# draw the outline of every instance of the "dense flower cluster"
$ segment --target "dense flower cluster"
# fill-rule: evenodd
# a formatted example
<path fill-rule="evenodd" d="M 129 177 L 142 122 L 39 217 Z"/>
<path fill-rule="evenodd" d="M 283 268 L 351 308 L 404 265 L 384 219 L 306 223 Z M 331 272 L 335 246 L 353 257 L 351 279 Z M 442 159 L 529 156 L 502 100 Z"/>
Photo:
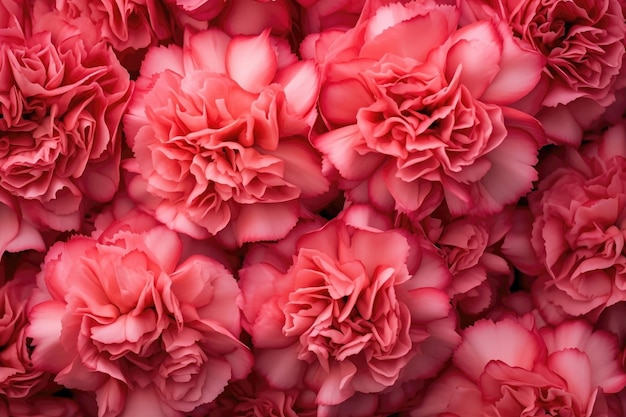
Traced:
<path fill-rule="evenodd" d="M 0 0 L 0 417 L 540 417 L 623 417 L 626 413 L 626 181 L 626 2 L 615 0 Z"/>

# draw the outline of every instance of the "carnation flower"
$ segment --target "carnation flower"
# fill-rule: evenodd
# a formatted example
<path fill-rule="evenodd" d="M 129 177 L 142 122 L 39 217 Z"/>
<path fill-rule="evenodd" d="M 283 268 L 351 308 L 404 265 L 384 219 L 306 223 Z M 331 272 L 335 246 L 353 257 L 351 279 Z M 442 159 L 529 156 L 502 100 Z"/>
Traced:
<path fill-rule="evenodd" d="M 540 83 L 524 104 L 535 111 L 543 109 L 538 115 L 551 139 L 557 142 L 577 145 L 581 142 L 584 129 L 616 99 L 614 85 L 622 67 L 626 34 L 626 25 L 620 0 L 577 0 L 571 1 L 555 0 L 526 2 L 522 5 L 515 1 L 501 0 L 470 0 L 463 3 L 464 12 L 462 21 L 468 22 L 496 15 L 508 24 L 514 35 L 526 44 L 546 57 L 546 62 Z"/>
<path fill-rule="evenodd" d="M 296 0 L 302 7 L 302 24 L 304 33 L 307 34 L 336 29 L 340 29 L 347 30 L 355 26 L 362 11 L 365 4 L 365 0 Z"/>
<path fill-rule="evenodd" d="M 216 16 L 224 6 L 224 0 L 127 0 L 123 1 L 103 0 L 34 0 L 35 20 L 44 25 L 70 26 L 80 31 L 86 42 L 92 44 L 102 40 L 112 46 L 114 50 L 125 55 L 132 53 L 163 41 L 170 41 L 177 38 L 182 38 L 183 28 L 189 26 L 199 29 L 204 29 L 208 26 L 206 21 Z"/>
<path fill-rule="evenodd" d="M 81 205 L 87 201 L 106 202 L 112 198 L 118 187 L 121 146 L 119 125 L 131 91 L 129 76 L 110 49 L 101 42 L 90 48 L 83 43 L 78 33 L 68 30 L 57 33 L 41 32 L 33 34 L 24 33 L 19 26 L 14 25 L 0 33 L 0 143 L 0 195 L 13 195 L 14 201 L 2 197 L 3 207 L 13 209 L 15 219 L 26 218 L 29 223 L 41 229 L 48 227 L 61 231 L 79 228 L 81 221 Z M 34 235 L 25 221 L 10 223 L 14 238 L 24 233 Z M 36 237 L 32 238 L 30 248 L 36 248 Z"/>
<path fill-rule="evenodd" d="M 231 36 L 242 35 L 258 35 L 270 28 L 272 34 L 286 38 L 291 34 L 292 28 L 292 21 L 297 14 L 294 5 L 289 0 L 230 0 L 224 3 L 224 9 L 215 21 L 215 24 Z"/>
<path fill-rule="evenodd" d="M 207 411 L 201 413 L 196 417 L 221 417 L 225 415 L 235 415 L 241 417 L 265 417 L 270 416 L 293 417 L 318 417 L 317 406 L 314 402 L 315 394 L 309 391 L 300 391 L 296 389 L 286 390 L 280 390 L 269 386 L 265 380 L 256 373 L 251 373 L 247 379 L 238 381 L 228 386 L 225 391 L 212 404 Z"/>
<path fill-rule="evenodd" d="M 30 397 L 47 386 L 50 380 L 49 375 L 33 367 L 31 360 L 25 332 L 28 321 L 26 306 L 32 291 L 35 286 L 35 279 L 36 269 L 25 263 L 20 265 L 11 280 L 6 281 L 0 288 L 0 395 L 14 399 Z"/>
<path fill-rule="evenodd" d="M 507 262 L 499 252 L 499 244 L 511 227 L 512 219 L 512 210 L 510 208 L 494 216 L 487 218 L 463 217 L 452 219 L 446 216 L 439 218 L 431 215 L 422 221 L 423 229 L 429 239 L 440 248 L 442 254 L 447 263 L 452 275 L 452 280 L 449 291 L 453 304 L 460 313 L 463 322 L 484 315 L 488 309 L 497 305 L 503 295 L 507 294 L 512 281 L 512 272 Z"/>
<path fill-rule="evenodd" d="M 363 16 L 356 28 L 340 36 L 331 31 L 309 39 L 304 45 L 303 52 L 317 56 L 324 70 L 319 109 L 330 131 L 313 138 L 313 143 L 341 176 L 340 187 L 346 190 L 348 199 L 357 203 L 370 203 L 380 210 L 394 210 L 422 217 L 429 214 L 444 201 L 454 216 L 466 214 L 484 216 L 496 213 L 529 191 L 536 174 L 533 167 L 543 133 L 535 119 L 505 106 L 523 97 L 534 88 L 540 77 L 543 59 L 539 54 L 522 49 L 503 26 L 489 20 L 477 22 L 457 30 L 458 14 L 456 7 L 426 2 L 394 3 L 381 7 L 371 16 Z M 409 38 L 419 37 L 419 42 L 397 42 Z"/>
<path fill-rule="evenodd" d="M 31 323 L 26 334 L 33 339 L 34 350 L 32 358 L 36 368 L 56 373 L 55 381 L 68 388 L 96 392 L 100 417 L 131 416 L 144 413 L 154 416 L 181 416 L 199 406 L 213 401 L 223 390 L 229 381 L 244 378 L 251 368 L 251 356 L 246 346 L 238 340 L 240 329 L 239 310 L 235 304 L 240 291 L 232 274 L 220 263 L 199 253 L 182 259 L 183 248 L 177 234 L 140 216 L 132 214 L 115 222 L 95 237 L 78 236 L 52 246 L 45 259 L 29 314 Z"/>
<path fill-rule="evenodd" d="M 240 272 L 244 325 L 252 336 L 256 359 L 255 368 L 276 389 L 307 388 L 313 391 L 324 416 L 335 415 L 332 408 L 350 404 L 342 409 L 361 410 L 359 415 L 372 415 L 379 401 L 375 395 L 362 402 L 360 394 L 377 394 L 393 388 L 399 388 L 403 382 L 434 376 L 448 358 L 458 341 L 446 288 L 450 278 L 442 259 L 433 251 L 400 230 L 381 231 L 372 228 L 362 229 L 347 225 L 341 220 L 334 220 L 319 230 L 304 234 L 298 241 L 286 271 L 283 262 L 273 262 L 271 258 L 247 264 Z"/>
<path fill-rule="evenodd" d="M 624 145 L 626 129 L 623 123 L 607 131 L 597 142 L 584 147 L 581 151 L 565 148 L 551 154 L 541 165 L 542 174 L 537 190 L 529 195 L 529 205 L 533 216 L 532 225 L 527 224 L 527 230 L 532 230 L 531 243 L 543 272 L 539 271 L 540 276 L 533 286 L 533 293 L 547 315 L 550 308 L 555 308 L 566 316 L 576 316 L 590 313 L 597 314 L 603 309 L 617 302 L 626 300 L 626 293 L 624 244 L 626 235 L 626 149 Z"/>
<path fill-rule="evenodd" d="M 312 61 L 298 61 L 283 42 L 271 40 L 268 30 L 257 36 L 232 38 L 220 30 L 215 29 L 187 36 L 184 47 L 152 48 L 143 64 L 137 91 L 125 120 L 125 129 L 135 157 L 124 166 L 129 170 L 128 193 L 141 206 L 170 228 L 200 239 L 219 234 L 221 240 L 231 246 L 239 246 L 246 242 L 283 238 L 305 212 L 308 202 L 328 191 L 328 180 L 321 174 L 321 160 L 305 138 L 316 116 L 317 71 Z"/>
<path fill-rule="evenodd" d="M 445 416 L 536 416 L 553 415 L 577 417 L 600 416 L 618 416 L 607 411 L 610 395 L 620 392 L 626 385 L 626 375 L 620 366 L 615 337 L 604 331 L 596 331 L 585 321 L 564 322 L 555 328 L 545 327 L 538 330 L 527 317 L 518 319 L 506 318 L 500 321 L 482 320 L 462 332 L 463 340 L 453 356 L 454 367 L 438 378 L 425 394 L 423 402 L 410 413 L 410 417 Z"/>

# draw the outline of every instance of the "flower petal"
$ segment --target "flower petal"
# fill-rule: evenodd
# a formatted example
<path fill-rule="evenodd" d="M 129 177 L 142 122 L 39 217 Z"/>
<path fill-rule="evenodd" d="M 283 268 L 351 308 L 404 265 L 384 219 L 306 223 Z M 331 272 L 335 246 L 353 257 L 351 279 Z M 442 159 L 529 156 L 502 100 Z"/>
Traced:
<path fill-rule="evenodd" d="M 240 36 L 233 38 L 226 50 L 226 68 L 228 75 L 244 89 L 254 93 L 258 93 L 263 88 L 269 85 L 275 77 L 277 68 L 277 57 L 269 39 L 270 30 L 266 30 L 258 36 L 248 37 Z"/>

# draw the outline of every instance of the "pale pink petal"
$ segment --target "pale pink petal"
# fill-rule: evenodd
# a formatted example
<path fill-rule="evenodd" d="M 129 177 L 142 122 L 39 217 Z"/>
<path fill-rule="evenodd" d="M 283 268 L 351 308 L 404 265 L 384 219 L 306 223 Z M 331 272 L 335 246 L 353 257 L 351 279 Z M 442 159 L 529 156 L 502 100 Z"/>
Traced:
<path fill-rule="evenodd" d="M 144 77 L 150 78 L 154 75 L 161 73 L 167 70 L 173 71 L 182 75 L 186 72 L 183 66 L 183 49 L 176 45 L 171 45 L 169 46 L 161 46 L 150 48 L 146 54 L 141 65 L 140 74 Z"/>
<path fill-rule="evenodd" d="M 373 173 L 383 160 L 382 155 L 374 153 L 359 154 L 355 149 L 363 143 L 363 137 L 357 125 L 351 125 L 345 127 L 336 129 L 318 136 L 313 139 L 314 146 L 322 152 L 338 170 L 345 179 L 352 180 L 361 180 L 367 178 Z"/>
<path fill-rule="evenodd" d="M 249 37 L 239 36 L 232 39 L 226 50 L 226 68 L 228 75 L 244 89 L 248 91 L 256 93 L 271 83 L 276 74 L 277 66 L 277 58 L 269 39 L 270 30 L 266 30 L 258 36 Z"/>
<path fill-rule="evenodd" d="M 362 108 L 369 106 L 374 100 L 361 81 L 353 78 L 348 78 L 335 82 L 326 82 L 321 90 L 319 99 L 320 111 L 327 123 L 340 125 L 355 124 L 357 112 Z"/>
<path fill-rule="evenodd" d="M 481 181 L 475 185 L 475 192 L 477 196 L 474 200 L 477 204 L 469 210 L 470 213 L 482 216 L 498 212 L 507 204 L 515 203 L 522 196 L 531 190 L 533 181 L 537 180 L 538 176 L 535 166 L 538 156 L 538 146 L 537 141 L 541 139 L 540 135 L 542 131 L 538 126 L 536 130 L 518 129 L 514 126 L 515 121 L 511 119 L 509 131 L 506 139 L 486 156 L 492 164 L 489 171 Z M 461 214 L 454 211 L 453 214 Z"/>
<path fill-rule="evenodd" d="M 487 102 L 503 105 L 510 104 L 523 98 L 533 90 L 540 80 L 545 63 L 545 57 L 536 51 L 521 48 L 519 39 L 513 37 L 507 24 L 503 21 L 498 21 L 498 27 L 499 33 L 502 38 L 503 44 L 501 60 L 499 64 L 500 70 L 482 95 L 481 100 Z"/>
<path fill-rule="evenodd" d="M 255 361 L 254 368 L 262 375 L 263 375 L 271 386 L 277 389 L 290 389 L 295 387 L 302 382 L 306 368 L 308 364 L 304 361 L 297 359 L 296 344 L 283 349 L 265 349 L 259 350 L 255 356 Z"/>
<path fill-rule="evenodd" d="M 125 404 L 122 412 L 118 414 L 111 414 L 120 417 L 134 417 L 144 415 L 154 417 L 182 417 L 184 414 L 171 408 L 161 398 L 153 387 L 147 387 L 145 388 L 139 388 L 129 391 L 126 397 Z M 109 403 L 113 400 L 109 398 Z"/>
<path fill-rule="evenodd" d="M 467 374 L 471 379 L 478 381 L 487 363 L 493 360 L 499 360 L 513 367 L 519 367 L 530 370 L 540 358 L 542 345 L 538 337 L 515 321 L 511 319 L 506 319 L 495 323 L 490 320 L 482 320 L 463 331 L 463 340 L 454 355 L 453 360 L 456 366 Z"/>
<path fill-rule="evenodd" d="M 26 335 L 33 339 L 33 344 L 37 348 L 33 351 L 32 358 L 34 365 L 40 369 L 55 373 L 68 366 L 72 358 L 63 348 L 60 339 L 62 328 L 62 319 L 65 313 L 65 303 L 58 301 L 49 301 L 38 304 L 29 311 L 29 316 L 30 324 L 27 328 Z"/>
<path fill-rule="evenodd" d="M 184 51 L 184 60 L 185 72 L 180 74 L 191 73 L 196 70 L 201 70 L 224 74 L 226 73 L 226 59 L 227 49 L 231 39 L 227 34 L 215 28 L 212 28 L 193 35 L 186 33 L 188 40 L 185 44 Z"/>
<path fill-rule="evenodd" d="M 562 377 L 566 381 L 568 390 L 581 404 L 583 409 L 586 409 L 588 403 L 591 399 L 592 391 L 596 388 L 591 386 L 591 374 L 592 372 L 588 358 L 583 352 L 571 348 L 558 351 L 550 355 L 547 360 L 547 364 L 550 370 Z"/>
<path fill-rule="evenodd" d="M 335 405 L 343 402 L 352 396 L 355 392 L 351 380 L 357 372 L 356 366 L 351 361 L 342 361 L 336 363 L 330 367 L 330 372 L 326 372 L 318 365 L 310 366 L 307 375 L 307 379 L 315 380 L 315 383 L 322 382 L 317 393 L 316 402 L 320 404 Z"/>
<path fill-rule="evenodd" d="M 38 229 L 25 220 L 22 220 L 18 234 L 6 246 L 6 250 L 10 252 L 19 252 L 25 250 L 34 250 L 42 252 L 46 251 L 46 245 Z M 4 226 L 5 225 L 4 220 L 0 220 Z M 2 246 L 0 243 L 0 249 Z"/>
<path fill-rule="evenodd" d="M 429 52 L 445 42 L 449 35 L 448 18 L 445 13 L 432 9 L 429 13 L 413 17 L 408 20 L 401 22 L 381 31 L 382 28 L 374 28 L 373 31 L 382 33 L 375 36 L 370 40 L 365 42 L 360 52 L 360 57 L 379 59 L 386 54 L 393 54 L 402 57 L 412 58 L 419 62 L 425 62 Z M 399 39 L 410 39 L 416 37 L 421 38 L 420 42 L 400 42 Z M 378 22 L 373 20 L 373 24 L 385 25 L 388 23 Z"/>
<path fill-rule="evenodd" d="M 581 144 L 583 137 L 583 130 L 577 121 L 566 106 L 559 106 L 552 108 L 545 107 L 536 115 L 537 119 L 541 122 L 547 136 L 551 142 L 561 145 L 567 145 L 577 147 Z"/>
<path fill-rule="evenodd" d="M 164 271 L 169 272 L 173 272 L 180 258 L 182 251 L 182 242 L 176 233 L 163 227 L 155 227 L 145 234 L 144 239 L 146 246 L 155 256 L 155 257 L 160 263 Z"/>
<path fill-rule="evenodd" d="M 270 154 L 284 161 L 285 167 L 283 177 L 286 181 L 298 187 L 301 191 L 300 198 L 306 198 L 316 197 L 329 190 L 330 185 L 328 179 L 322 174 L 321 159 L 314 149 L 309 146 L 307 141 L 298 139 L 286 139 L 279 142 L 277 149 L 273 150 Z"/>
<path fill-rule="evenodd" d="M 457 370 L 453 369 L 444 373 L 443 375 L 436 379 L 434 383 L 428 387 L 428 390 L 419 405 L 411 410 L 407 415 L 409 417 L 445 417 L 449 416 L 478 417 L 484 417 L 482 395 L 481 389 L 464 375 Z"/>
<path fill-rule="evenodd" d="M 406 238 L 397 232 L 381 232 L 377 234 L 375 239 L 372 238 L 371 232 L 356 230 L 352 237 L 352 252 L 354 257 L 362 263 L 368 276 L 374 276 L 376 272 L 375 269 L 380 267 L 379 260 L 384 258 L 386 266 L 393 268 L 398 273 L 406 272 L 406 265 L 408 258 L 410 249 Z"/>
<path fill-rule="evenodd" d="M 298 220 L 298 205 L 297 201 L 282 203 L 260 203 L 249 205 L 242 205 L 239 209 L 238 217 L 227 226 L 234 233 L 238 246 L 246 242 L 253 242 L 267 240 L 277 240 L 285 237 L 290 230 L 295 226 Z"/>
<path fill-rule="evenodd" d="M 485 92 L 500 70 L 499 64 L 501 59 L 503 41 L 493 22 L 489 21 L 480 21 L 462 28 L 455 32 L 452 38 L 453 43 L 447 53 L 446 72 L 447 79 L 451 80 L 456 72 L 460 70 L 460 82 L 471 92 L 472 96 L 478 98 Z"/>
<path fill-rule="evenodd" d="M 531 237 L 532 225 L 534 218 L 531 212 L 526 208 L 522 207 L 517 209 L 513 216 L 512 227 L 505 237 L 501 246 L 501 251 L 505 256 L 516 268 L 525 273 L 531 275 L 538 275 L 543 268 L 542 264 L 539 261 L 531 243 Z"/>
<path fill-rule="evenodd" d="M 447 317 L 451 309 L 450 298 L 446 292 L 435 288 L 418 288 L 408 292 L 406 298 L 405 303 L 411 312 L 411 319 L 419 322 L 429 322 Z"/>
<path fill-rule="evenodd" d="M 3 253 L 17 236 L 21 227 L 20 223 L 21 221 L 16 211 L 16 207 L 8 200 L 9 205 L 3 202 L 0 202 L 0 223 L 3 225 L 0 229 L 0 258 Z"/>
<path fill-rule="evenodd" d="M 306 61 L 300 61 L 288 66 L 277 74 L 274 81 L 283 86 L 287 102 L 289 107 L 292 112 L 299 115 L 304 114 L 309 111 L 315 105 L 318 95 L 320 80 L 319 70 L 313 61 L 308 60 Z"/>

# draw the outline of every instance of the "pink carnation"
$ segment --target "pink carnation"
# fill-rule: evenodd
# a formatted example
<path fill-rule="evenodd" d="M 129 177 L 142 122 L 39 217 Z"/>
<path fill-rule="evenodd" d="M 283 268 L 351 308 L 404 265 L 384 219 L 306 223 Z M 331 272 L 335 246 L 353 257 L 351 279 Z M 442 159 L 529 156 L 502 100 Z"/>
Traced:
<path fill-rule="evenodd" d="M 292 33 L 292 22 L 297 14 L 297 11 L 292 1 L 286 0 L 230 0 L 223 3 L 225 6 L 221 14 L 215 20 L 214 24 L 232 36 L 241 35 L 258 35 L 269 29 L 273 35 L 280 36 L 286 38 Z"/>
<path fill-rule="evenodd" d="M 461 217 L 453 220 L 446 216 L 439 218 L 431 215 L 421 222 L 428 237 L 440 250 L 452 274 L 452 280 L 449 291 L 453 304 L 461 315 L 462 322 L 466 323 L 484 315 L 487 311 L 500 303 L 502 296 L 508 294 L 513 276 L 511 268 L 499 252 L 499 245 L 512 225 L 512 207 L 490 218 Z"/>
<path fill-rule="evenodd" d="M 105 0 L 34 0 L 34 20 L 41 26 L 63 28 L 72 27 L 78 30 L 86 43 L 93 44 L 102 40 L 113 47 L 116 52 L 125 54 L 132 53 L 163 41 L 169 41 L 182 38 L 183 28 L 189 26 L 199 29 L 204 29 L 208 26 L 206 20 L 215 17 L 224 7 L 224 0 L 127 0 L 121 1 Z"/>
<path fill-rule="evenodd" d="M 552 140 L 561 143 L 579 145 L 583 137 L 583 130 L 616 99 L 614 86 L 622 67 L 626 34 L 626 24 L 620 0 L 580 0 L 570 1 L 552 0 L 544 1 L 534 0 L 520 5 L 518 1 L 502 0 L 470 0 L 464 3 L 463 21 L 469 22 L 495 15 L 507 22 L 515 37 L 547 58 L 540 82 L 535 90 L 522 104 L 535 112 L 541 110 L 538 116 Z"/>
<path fill-rule="evenodd" d="M 34 267 L 22 263 L 12 278 L 0 287 L 0 395 L 13 399 L 29 397 L 46 387 L 50 380 L 49 375 L 33 367 L 30 357 L 28 343 L 25 331 L 28 321 L 26 306 L 32 291 L 35 287 L 35 275 L 37 271 Z"/>
<path fill-rule="evenodd" d="M 335 29 L 340 29 L 347 30 L 355 26 L 364 7 L 365 0 L 296 0 L 302 7 L 302 26 L 305 34 L 320 32 Z"/>
<path fill-rule="evenodd" d="M 626 126 L 622 123 L 607 131 L 597 142 L 584 147 L 580 152 L 570 148 L 564 148 L 554 152 L 541 164 L 542 175 L 537 190 L 528 197 L 533 217 L 532 227 L 531 243 L 543 272 L 533 287 L 533 293 L 544 310 L 554 308 L 569 317 L 592 313 L 596 314 L 606 307 L 626 299 L 626 258 L 624 251 L 626 236 L 626 157 Z"/>
<path fill-rule="evenodd" d="M 303 235 L 297 242 L 294 255 L 288 259 L 288 269 L 284 269 L 285 263 L 262 259 L 248 265 L 240 271 L 244 325 L 252 336 L 256 360 L 255 368 L 276 389 L 307 388 L 315 392 L 320 416 L 345 415 L 347 408 L 357 415 L 372 415 L 378 406 L 378 399 L 375 395 L 361 399 L 366 394 L 384 393 L 391 389 L 400 389 L 403 382 L 434 376 L 448 358 L 458 341 L 446 288 L 450 278 L 442 259 L 433 251 L 399 230 L 382 231 L 371 228 L 359 229 L 336 219 L 319 230 Z M 343 413 L 333 413 L 335 407 L 342 407 Z"/>
<path fill-rule="evenodd" d="M 351 202 L 370 203 L 382 210 L 392 210 L 424 216 L 430 213 L 444 200 L 452 215 L 469 214 L 483 216 L 495 213 L 529 191 L 536 174 L 537 148 L 543 140 L 542 130 L 533 118 L 505 106 L 523 97 L 533 89 L 539 80 L 544 61 L 540 55 L 523 49 L 503 26 L 487 19 L 457 30 L 458 10 L 453 6 L 426 2 L 393 3 L 380 7 L 370 16 L 363 16 L 356 28 L 340 35 L 335 32 L 325 32 L 304 42 L 303 52 L 317 56 L 324 70 L 320 101 L 320 111 L 330 131 L 312 139 L 313 143 L 339 172 L 342 186 Z M 409 38 L 419 42 L 397 42 Z"/>
<path fill-rule="evenodd" d="M 55 381 L 69 388 L 96 392 L 100 417 L 148 415 L 154 416 L 179 417 L 199 406 L 213 401 L 223 390 L 229 381 L 244 378 L 251 368 L 251 356 L 246 346 L 238 340 L 240 329 L 239 310 L 235 303 L 240 291 L 232 274 L 217 261 L 199 254 L 181 258 L 183 249 L 178 234 L 141 217 L 119 219 L 101 233 L 98 238 L 78 236 L 56 244 L 49 250 L 39 276 L 39 291 L 34 293 L 29 315 L 31 323 L 27 331 L 35 347 L 32 358 L 36 368 L 57 373 Z"/>
<path fill-rule="evenodd" d="M 286 390 L 273 389 L 262 377 L 255 373 L 251 373 L 247 379 L 238 381 L 228 386 L 223 394 L 219 396 L 209 408 L 210 410 L 197 414 L 197 417 L 222 417 L 228 415 L 235 415 L 239 417 L 265 417 L 270 416 L 293 417 L 317 417 L 317 406 L 314 402 L 315 394 L 307 390 L 300 391 L 296 389 Z"/>
<path fill-rule="evenodd" d="M 53 34 L 47 32 L 25 33 L 16 25 L 0 32 L 0 111 L 3 116 L 0 120 L 0 197 L 10 193 L 16 199 L 9 203 L 9 197 L 1 197 L 3 206 L 11 207 L 16 218 L 24 217 L 31 224 L 41 229 L 48 227 L 62 231 L 79 228 L 81 221 L 81 206 L 88 201 L 105 202 L 112 198 L 118 187 L 121 146 L 119 125 L 131 92 L 130 76 L 103 42 L 91 47 L 85 46 L 78 33 L 71 30 Z M 26 223 L 13 220 L 10 225 L 14 238 L 22 233 L 34 234 Z M 32 237 L 31 248 L 36 248 L 36 237 Z"/>
<path fill-rule="evenodd" d="M 321 160 L 305 138 L 315 119 L 318 75 L 314 62 L 298 61 L 284 42 L 270 38 L 268 30 L 257 36 L 232 38 L 216 28 L 187 37 L 184 47 L 152 48 L 143 64 L 137 91 L 125 120 L 125 129 L 135 157 L 125 165 L 129 172 L 128 193 L 141 206 L 171 228 L 199 239 L 219 234 L 220 239 L 231 246 L 239 246 L 245 242 L 283 238 L 306 211 L 307 203 L 328 190 L 328 182 L 321 172 Z"/>
<path fill-rule="evenodd" d="M 612 394 L 620 392 L 626 385 L 626 375 L 620 366 L 615 338 L 605 331 L 593 331 L 590 325 L 583 321 L 565 322 L 555 328 L 544 328 L 537 330 L 528 318 L 515 319 L 507 318 L 500 321 L 482 320 L 462 332 L 463 341 L 455 353 L 453 360 L 455 366 L 438 378 L 425 394 L 423 402 L 408 415 L 412 417 L 458 416 L 469 417 L 492 416 L 534 416 L 553 415 L 577 417 L 602 416 L 616 417 L 620 414 L 607 413 Z"/>

